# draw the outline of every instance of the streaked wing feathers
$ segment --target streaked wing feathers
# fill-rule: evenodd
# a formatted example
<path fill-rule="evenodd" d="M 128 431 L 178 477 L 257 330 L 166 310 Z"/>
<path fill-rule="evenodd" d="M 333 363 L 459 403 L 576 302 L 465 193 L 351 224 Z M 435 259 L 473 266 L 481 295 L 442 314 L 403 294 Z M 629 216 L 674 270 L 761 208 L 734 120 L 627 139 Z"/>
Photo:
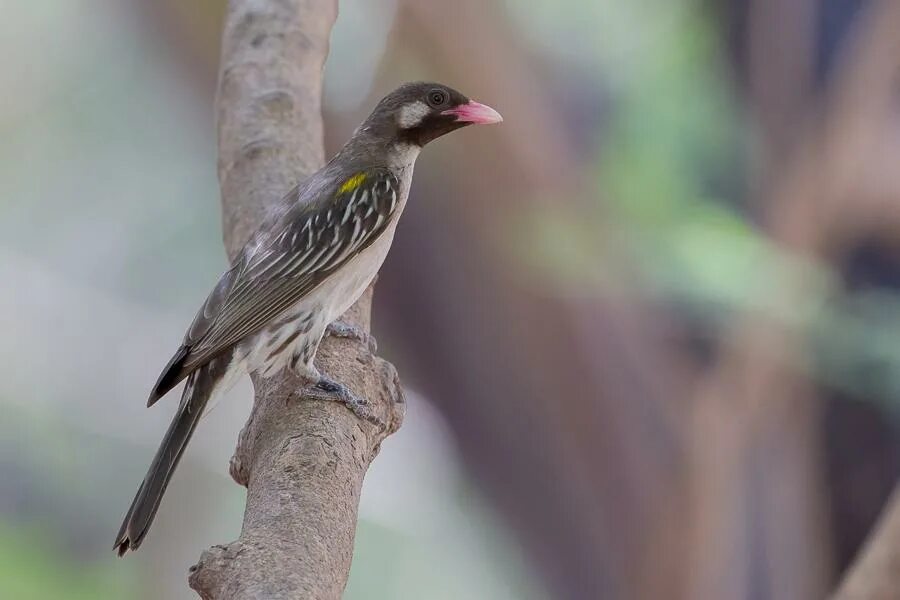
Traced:
<path fill-rule="evenodd" d="M 365 172 L 361 183 L 349 189 L 344 185 L 331 202 L 311 203 L 290 212 L 252 252 L 244 252 L 219 282 L 196 317 L 185 339 L 189 353 L 180 368 L 183 377 L 221 352 L 247 336 L 256 332 L 304 297 L 382 234 L 398 205 L 399 183 L 394 175 L 386 169 L 374 169 Z"/>

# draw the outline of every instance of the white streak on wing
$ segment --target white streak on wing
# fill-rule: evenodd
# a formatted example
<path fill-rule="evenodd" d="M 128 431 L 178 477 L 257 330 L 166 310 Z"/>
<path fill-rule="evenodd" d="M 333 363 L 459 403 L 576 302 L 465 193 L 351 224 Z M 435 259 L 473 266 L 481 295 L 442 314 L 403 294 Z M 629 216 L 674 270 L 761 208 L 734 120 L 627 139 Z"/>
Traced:
<path fill-rule="evenodd" d="M 308 258 L 316 248 L 311 246 L 305 253 L 288 261 L 285 262 L 282 266 L 274 275 L 279 275 L 293 271 Z M 300 273 L 306 272 L 306 269 L 302 269 Z"/>
<path fill-rule="evenodd" d="M 258 258 L 254 257 L 254 268 L 258 267 L 263 264 L 275 253 L 275 249 L 270 247 L 263 253 Z M 269 262 L 259 271 L 254 274 L 254 276 L 259 277 L 263 275 L 276 266 L 282 263 L 283 256 Z"/>
<path fill-rule="evenodd" d="M 310 266 L 310 271 L 318 269 L 327 264 L 334 264 L 330 263 L 331 259 L 343 248 L 339 245 L 335 245 L 330 249 L 329 253 L 324 255 L 319 259 L 317 260 L 315 264 Z"/>
<path fill-rule="evenodd" d="M 368 189 L 363 194 L 361 198 L 360 202 L 368 207 L 365 215 L 363 218 L 367 217 L 373 209 L 374 201 L 375 197 L 373 193 L 371 200 Z"/>
<path fill-rule="evenodd" d="M 351 237 L 351 247 L 355 247 L 357 241 L 357 237 L 361 231 L 361 219 L 358 218 L 354 220 L 354 228 Z"/>
<path fill-rule="evenodd" d="M 319 252 L 310 260 L 308 264 L 304 266 L 302 270 L 299 274 L 307 274 L 313 271 L 314 265 L 316 265 L 324 254 L 329 250 L 329 247 L 322 247 Z"/>
<path fill-rule="evenodd" d="M 255 274 L 255 276 L 260 277 L 265 274 L 274 267 L 279 266 L 277 265 L 283 264 L 281 260 L 274 260 L 267 264 L 262 270 Z"/>
<path fill-rule="evenodd" d="M 251 258 L 249 268 L 254 268 L 265 261 L 273 253 L 273 249 L 270 247 L 262 251 L 257 250 L 258 254 L 254 254 Z"/>
<path fill-rule="evenodd" d="M 347 222 L 354 208 L 356 200 L 356 193 L 355 191 L 347 205 L 341 220 L 342 225 Z"/>

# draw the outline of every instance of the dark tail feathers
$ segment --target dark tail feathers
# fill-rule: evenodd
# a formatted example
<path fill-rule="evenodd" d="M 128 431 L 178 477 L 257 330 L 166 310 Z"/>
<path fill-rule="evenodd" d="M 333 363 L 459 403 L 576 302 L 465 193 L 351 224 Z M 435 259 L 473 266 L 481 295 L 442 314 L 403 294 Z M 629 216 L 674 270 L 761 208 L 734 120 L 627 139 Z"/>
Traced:
<path fill-rule="evenodd" d="M 214 360 L 198 369 L 188 377 L 179 408 L 124 519 L 116 539 L 114 548 L 121 557 L 129 550 L 136 550 L 142 542 L 153 520 L 167 486 L 180 458 L 192 435 L 215 386 L 223 374 L 217 364 L 220 360 Z"/>
<path fill-rule="evenodd" d="M 162 371 L 147 401 L 147 406 L 150 407 L 179 383 L 187 376 L 183 369 L 185 360 L 190 352 L 190 348 L 184 345 L 182 345 Z"/>

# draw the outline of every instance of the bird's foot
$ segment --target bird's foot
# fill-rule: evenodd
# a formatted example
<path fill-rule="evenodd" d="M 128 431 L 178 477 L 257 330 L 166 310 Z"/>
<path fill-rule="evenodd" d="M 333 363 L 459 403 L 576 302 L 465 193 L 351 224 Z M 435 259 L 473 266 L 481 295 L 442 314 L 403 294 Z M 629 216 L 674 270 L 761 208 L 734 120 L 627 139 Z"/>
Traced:
<path fill-rule="evenodd" d="M 374 414 L 367 399 L 357 396 L 344 385 L 325 376 L 321 376 L 318 380 L 304 390 L 304 397 L 317 400 L 341 402 L 358 417 L 383 429 L 386 428 L 386 424 Z"/>
<path fill-rule="evenodd" d="M 329 324 L 326 330 L 327 334 L 336 337 L 348 339 L 355 339 L 367 345 L 372 354 L 377 353 L 377 343 L 375 338 L 371 334 L 356 326 L 348 323 L 342 320 L 336 320 Z"/>

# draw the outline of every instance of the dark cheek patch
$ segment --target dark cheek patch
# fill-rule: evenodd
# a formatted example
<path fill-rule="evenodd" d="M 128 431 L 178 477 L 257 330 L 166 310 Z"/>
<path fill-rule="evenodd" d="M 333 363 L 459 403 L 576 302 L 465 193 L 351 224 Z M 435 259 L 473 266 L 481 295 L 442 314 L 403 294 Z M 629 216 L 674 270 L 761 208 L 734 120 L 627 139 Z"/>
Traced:
<path fill-rule="evenodd" d="M 468 124 L 463 122 L 456 122 L 455 118 L 436 114 L 432 112 L 417 126 L 410 129 L 399 131 L 399 140 L 404 143 L 412 144 L 421 147 L 439 137 Z"/>

